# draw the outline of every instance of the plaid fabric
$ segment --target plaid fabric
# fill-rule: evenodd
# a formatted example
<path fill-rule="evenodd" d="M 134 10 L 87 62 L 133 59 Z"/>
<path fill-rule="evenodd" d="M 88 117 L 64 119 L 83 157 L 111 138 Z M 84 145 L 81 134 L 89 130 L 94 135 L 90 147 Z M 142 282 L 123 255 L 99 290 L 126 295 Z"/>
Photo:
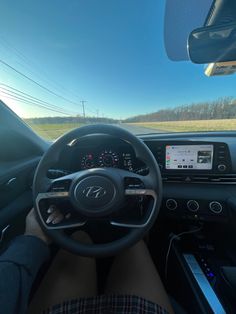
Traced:
<path fill-rule="evenodd" d="M 78 299 L 63 302 L 62 304 L 55 305 L 48 309 L 42 312 L 44 314 L 138 314 L 167 314 L 168 312 L 157 304 L 137 296 L 123 295 L 102 295 L 97 297 Z"/>

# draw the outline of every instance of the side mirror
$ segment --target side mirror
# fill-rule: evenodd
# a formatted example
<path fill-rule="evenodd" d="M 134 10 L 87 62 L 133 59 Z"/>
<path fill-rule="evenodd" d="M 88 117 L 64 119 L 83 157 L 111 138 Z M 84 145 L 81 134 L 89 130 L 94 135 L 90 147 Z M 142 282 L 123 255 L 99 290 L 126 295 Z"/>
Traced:
<path fill-rule="evenodd" d="M 226 24 L 210 26 L 205 27 L 196 29 L 189 34 L 188 43 L 188 51 L 190 60 L 194 63 L 200 64 L 232 61 L 236 61 L 236 23 L 229 23 L 231 24 Z"/>

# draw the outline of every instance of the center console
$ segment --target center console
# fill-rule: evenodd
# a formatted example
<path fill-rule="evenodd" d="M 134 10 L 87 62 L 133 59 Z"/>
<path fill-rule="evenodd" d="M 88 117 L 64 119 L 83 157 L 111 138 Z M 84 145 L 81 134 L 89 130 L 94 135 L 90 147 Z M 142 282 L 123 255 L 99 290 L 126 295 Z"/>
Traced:
<path fill-rule="evenodd" d="M 168 280 L 174 288 L 175 293 L 177 292 L 177 298 L 181 303 L 185 305 L 189 313 L 199 313 L 216 314 L 235 313 L 236 305 L 235 295 L 236 295 L 235 281 L 236 271 L 235 262 L 223 249 L 207 240 L 201 235 L 198 237 L 193 237 L 189 240 L 185 241 L 181 240 L 173 244 L 171 257 L 168 266 Z"/>
<path fill-rule="evenodd" d="M 202 221 L 213 221 L 226 222 L 229 218 L 229 211 L 227 201 L 236 181 L 236 175 L 232 173 L 232 163 L 229 148 L 227 144 L 223 142 L 167 140 L 150 141 L 145 142 L 153 153 L 159 165 L 161 172 L 164 186 L 163 193 L 163 205 L 162 203 L 163 212 L 169 218 L 185 220 Z"/>
<path fill-rule="evenodd" d="M 145 142 L 155 156 L 161 171 L 163 182 L 163 201 L 160 213 L 164 223 L 160 224 L 152 237 L 156 239 L 162 234 L 159 250 L 162 250 L 163 242 L 167 244 L 162 258 L 159 253 L 156 257 L 158 265 L 165 275 L 167 286 L 177 301 L 184 306 L 188 313 L 219 314 L 236 313 L 236 263 L 235 242 L 232 236 L 233 214 L 236 210 L 235 188 L 236 184 L 235 141 L 230 139 L 225 140 L 221 137 L 213 138 L 209 136 L 205 139 L 194 137 L 190 139 L 179 137 L 170 136 L 170 139 L 162 138 L 146 140 Z M 153 241 L 154 248 L 157 243 Z M 161 232 L 158 228 L 163 228 Z M 162 261 L 158 262 L 161 257 Z"/>

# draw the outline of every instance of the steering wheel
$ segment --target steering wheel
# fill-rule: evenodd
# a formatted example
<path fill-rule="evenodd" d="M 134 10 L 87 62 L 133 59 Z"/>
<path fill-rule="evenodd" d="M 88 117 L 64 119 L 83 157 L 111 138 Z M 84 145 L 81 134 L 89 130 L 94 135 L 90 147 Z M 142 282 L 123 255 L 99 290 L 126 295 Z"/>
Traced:
<path fill-rule="evenodd" d="M 81 127 L 73 130 L 60 137 L 56 142 L 54 142 L 42 158 L 36 170 L 33 185 L 33 192 L 34 204 L 39 222 L 44 231 L 61 247 L 73 253 L 85 256 L 101 257 L 114 255 L 139 241 L 152 226 L 156 220 L 160 207 L 162 199 L 162 183 L 160 171 L 157 163 L 152 153 L 146 145 L 134 135 L 124 129 L 111 125 L 98 124 Z M 57 162 L 63 149 L 68 145 L 72 145 L 83 137 L 96 134 L 109 135 L 121 139 L 129 143 L 133 147 L 136 157 L 144 162 L 149 170 L 147 175 L 142 175 L 132 172 L 115 168 L 97 168 L 79 171 L 53 180 L 48 178 L 47 173 L 50 168 Z M 125 228 L 124 236 L 109 243 L 89 244 L 80 243 L 71 238 L 66 230 L 72 228 L 78 228 L 84 226 L 90 222 L 102 220 L 110 224 L 114 228 Z M 141 221 L 126 221 L 122 213 L 121 209 L 127 199 L 136 197 L 148 198 L 148 200 L 144 215 L 141 217 Z M 72 215 L 56 225 L 50 223 L 46 223 L 48 216 L 47 212 L 49 203 L 61 203 L 65 201 L 70 202 L 72 209 Z"/>

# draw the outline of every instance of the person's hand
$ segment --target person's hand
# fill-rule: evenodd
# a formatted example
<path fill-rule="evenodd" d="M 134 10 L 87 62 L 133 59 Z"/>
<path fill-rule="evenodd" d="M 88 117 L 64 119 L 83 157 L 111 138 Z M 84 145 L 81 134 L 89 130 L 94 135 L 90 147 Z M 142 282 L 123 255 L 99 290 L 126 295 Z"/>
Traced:
<path fill-rule="evenodd" d="M 36 217 L 35 210 L 33 209 L 31 209 L 26 218 L 26 224 L 25 231 L 25 235 L 28 235 L 37 237 L 43 241 L 47 244 L 51 243 L 50 242 L 50 239 L 45 235 L 40 226 L 38 222 Z"/>
<path fill-rule="evenodd" d="M 28 214 L 26 218 L 25 236 L 26 235 L 28 235 L 37 237 L 43 241 L 47 244 L 51 242 L 48 236 L 44 233 L 39 224 L 36 217 L 35 211 L 33 208 Z M 60 222 L 64 219 L 64 216 L 56 208 L 51 206 L 47 211 L 49 215 L 48 219 L 47 219 L 46 223 L 49 223 L 56 224 Z"/>

